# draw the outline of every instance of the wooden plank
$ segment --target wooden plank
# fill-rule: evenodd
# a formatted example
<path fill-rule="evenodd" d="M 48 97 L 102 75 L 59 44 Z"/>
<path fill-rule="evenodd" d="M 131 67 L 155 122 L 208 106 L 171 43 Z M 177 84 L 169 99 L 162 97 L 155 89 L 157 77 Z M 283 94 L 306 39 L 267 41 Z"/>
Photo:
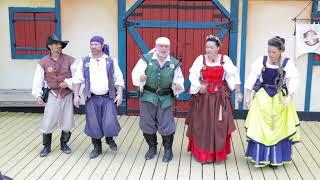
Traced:
<path fill-rule="evenodd" d="M 132 167 L 129 172 L 129 174 L 127 179 L 132 180 L 140 179 L 141 174 L 144 168 L 146 162 L 145 157 L 144 158 L 146 152 L 148 148 L 148 146 L 144 139 L 141 145 L 137 156 L 134 162 Z M 142 134 L 141 135 L 142 137 Z"/>
<path fill-rule="evenodd" d="M 313 175 L 312 174 L 307 166 L 307 165 L 304 161 L 302 156 L 301 155 L 297 150 L 295 146 L 293 146 L 292 151 L 293 155 L 292 153 L 292 158 L 295 165 L 298 170 L 299 173 L 303 180 L 304 179 L 314 179 Z M 287 166 L 286 164 L 285 167 Z"/>
<path fill-rule="evenodd" d="M 6 120 L 7 118 L 12 116 L 14 113 L 4 112 L 0 112 L 1 113 L 0 116 L 0 125 L 5 122 L 6 122 Z"/>
<path fill-rule="evenodd" d="M 240 136 L 240 132 L 238 128 L 232 135 L 232 145 L 235 158 L 235 165 L 236 163 L 238 173 L 241 178 L 241 179 L 250 180 L 252 179 L 250 172 L 248 163 L 245 159 L 245 148 L 242 143 L 241 137 Z M 236 127 L 237 125 L 237 120 L 235 123 Z"/>
<path fill-rule="evenodd" d="M 280 166 L 273 168 L 275 175 L 276 173 L 276 177 L 277 179 L 286 180 L 290 180 L 290 179 L 285 168 L 283 167 L 285 166 Z M 292 166 L 294 166 L 293 164 Z"/>
<path fill-rule="evenodd" d="M 225 161 L 226 167 L 226 171 L 227 179 L 237 180 L 240 179 L 238 170 L 237 163 L 235 157 L 235 150 L 233 148 L 232 139 L 231 140 L 231 152 L 228 156 L 227 160 Z M 235 132 L 232 134 L 236 133 L 238 132 Z M 232 138 L 234 137 L 230 137 Z"/>
<path fill-rule="evenodd" d="M 78 163 L 73 166 L 73 167 L 68 173 L 65 177 L 67 179 L 77 179 L 82 171 L 88 171 L 88 170 L 92 171 L 97 170 L 100 166 L 104 166 L 105 165 L 104 163 L 108 164 L 105 160 L 102 165 L 98 166 L 98 165 L 105 157 L 109 157 L 110 156 L 105 154 L 109 154 L 108 148 L 103 142 L 103 154 L 94 159 L 90 160 L 89 155 L 90 152 L 88 152 L 87 156 L 82 156 L 80 160 L 82 163 Z M 127 116 L 123 116 L 119 122 L 122 124 L 121 122 L 124 122 L 124 126 L 122 127 L 122 131 L 120 131 L 119 135 L 116 139 L 116 142 L 120 141 L 127 132 L 126 132 L 129 127 L 131 127 L 131 125 L 130 121 L 127 121 L 128 117 Z M 90 149 L 91 152 L 92 145 Z M 107 148 L 107 151 L 104 149 Z"/>
<path fill-rule="evenodd" d="M 50 178 L 48 179 L 65 179 L 65 178 L 67 175 L 75 165 L 81 163 L 85 162 L 83 161 L 88 159 L 88 153 L 91 147 L 91 139 L 89 138 L 85 138 L 85 139 L 79 147 L 77 151 L 75 151 L 65 163 L 61 166 L 60 166 L 58 171 Z"/>
<path fill-rule="evenodd" d="M 5 139 L 9 136 L 16 132 L 17 128 L 24 127 L 22 126 L 27 125 L 31 123 L 30 121 L 24 119 L 29 119 L 36 115 L 34 114 L 28 113 L 26 114 L 22 114 L 19 116 L 14 120 L 12 120 L 6 125 L 1 129 L 0 128 L 0 133 L 3 135 L 0 137 L 0 141 L 4 140 Z"/>
<path fill-rule="evenodd" d="M 34 131 L 31 135 L 25 136 L 24 134 L 20 135 L 20 138 L 22 142 L 16 143 L 14 149 L 12 149 L 4 155 L 0 155 L 0 163 L 1 161 L 0 167 L 4 173 L 4 169 L 8 170 L 15 166 L 22 158 L 32 151 L 33 151 L 34 147 L 40 144 L 40 133 L 36 131 Z M 33 120 L 34 123 L 37 120 Z M 0 147 L 2 149 L 6 147 Z"/>
<path fill-rule="evenodd" d="M 24 113 L 20 114 L 19 112 L 19 115 L 15 115 L 13 114 L 12 116 L 8 117 L 5 119 L 3 124 L 2 125 L 2 129 L 1 127 L 0 132 L 2 136 L 0 137 L 0 141 L 4 139 L 6 139 L 7 135 L 9 135 L 13 132 L 11 132 L 12 128 L 14 133 L 15 132 L 14 130 L 18 127 L 23 127 L 24 124 L 26 124 L 30 123 L 30 121 L 25 119 L 31 118 L 37 114 L 28 113 Z"/>
<path fill-rule="evenodd" d="M 292 161 L 295 166 L 297 170 L 302 179 L 308 179 L 306 178 L 313 179 L 312 173 L 311 173 L 303 159 L 303 155 L 302 157 L 298 150 L 297 152 L 296 145 L 292 146 Z M 284 166 L 287 171 L 288 167 L 290 167 L 291 164 L 285 164 Z M 292 174 L 287 173 L 291 176 L 289 177 L 292 177 Z M 299 177 L 298 175 L 297 177 Z"/>
<path fill-rule="evenodd" d="M 226 168 L 225 161 L 223 162 L 218 162 L 214 163 L 215 179 L 220 179 L 218 180 L 222 179 L 226 180 L 227 178 L 226 172 Z"/>
<path fill-rule="evenodd" d="M 128 179 L 128 174 L 129 176 L 130 171 L 133 167 L 133 165 L 135 162 L 138 156 L 139 151 L 142 145 L 144 139 L 142 134 L 141 131 L 138 131 L 132 144 L 129 148 L 125 158 L 122 163 L 120 168 L 117 171 L 117 173 L 115 179 L 119 179 L 120 180 L 124 179 Z M 136 121 L 139 121 L 137 117 Z"/>
<path fill-rule="evenodd" d="M 244 149 L 246 149 L 247 145 L 246 133 L 245 131 L 244 122 L 245 121 L 240 120 L 236 121 L 237 123 L 238 131 L 239 131 L 243 146 Z M 254 167 L 254 164 L 250 162 L 249 165 L 249 171 L 250 169 L 252 179 L 264 179 L 264 178 L 261 168 L 258 168 Z M 245 151 L 244 152 L 245 154 Z"/>
<path fill-rule="evenodd" d="M 174 138 L 173 147 L 173 152 L 174 156 L 172 160 L 168 165 L 166 174 L 165 179 L 177 179 L 178 177 L 179 168 L 179 164 L 181 160 L 181 154 L 182 152 L 187 150 L 186 147 L 182 146 L 184 137 L 184 127 L 185 120 L 181 118 L 180 117 L 177 121 L 177 125 L 176 132 Z"/>
<path fill-rule="evenodd" d="M 202 164 L 197 161 L 193 155 L 191 160 L 190 175 L 190 180 L 195 180 L 202 179 Z"/>
<path fill-rule="evenodd" d="M 309 123 L 304 123 L 304 126 L 302 127 L 306 127 L 304 129 L 309 130 L 305 132 L 309 135 L 311 141 L 316 145 L 319 145 L 320 141 L 320 136 L 319 132 L 320 126 L 318 126 L 320 123 L 320 122 L 307 122 Z"/>
<path fill-rule="evenodd" d="M 191 160 L 192 156 L 190 152 L 187 152 L 188 141 L 188 137 L 187 139 L 186 134 L 188 127 L 187 125 L 184 125 L 184 132 L 182 145 L 182 149 L 187 149 L 181 151 L 180 160 L 178 176 L 178 180 L 185 180 L 190 179 L 191 164 Z"/>
<path fill-rule="evenodd" d="M 315 162 L 316 162 L 319 167 L 320 164 L 320 147 L 318 146 L 320 142 L 320 140 L 316 138 L 316 136 L 312 133 L 310 129 L 307 125 L 307 122 L 302 122 L 301 125 L 301 132 L 300 130 L 301 136 L 301 141 L 305 146 Z"/>
<path fill-rule="evenodd" d="M 36 169 L 32 170 L 32 172 L 28 175 L 26 179 L 31 180 L 40 178 L 41 175 L 42 177 L 43 178 L 48 178 L 48 176 L 44 176 L 45 171 L 51 171 L 51 168 L 52 164 L 62 157 L 67 158 L 71 156 L 72 154 L 66 155 L 68 154 L 65 154 L 61 151 L 57 152 L 56 152 L 49 156 L 43 161 L 39 164 L 38 164 Z M 73 153 L 74 151 L 74 150 L 78 148 L 79 144 L 79 141 L 83 140 L 85 138 L 81 138 L 85 124 L 83 120 L 82 123 L 76 129 L 72 131 L 72 135 L 70 140 L 69 143 L 68 143 L 72 151 Z M 55 167 L 54 167 L 53 170 L 57 168 Z M 61 147 L 58 147 L 59 151 L 60 150 L 59 148 Z M 83 119 L 84 121 L 84 117 L 82 117 Z M 38 158 L 41 159 L 41 157 Z"/>
<path fill-rule="evenodd" d="M 210 180 L 215 179 L 215 174 L 216 172 L 214 166 L 216 165 L 213 163 L 206 163 L 202 165 L 202 170 L 203 168 L 202 175 L 203 173 L 202 178 L 204 180 Z"/>
<path fill-rule="evenodd" d="M 153 179 L 157 180 L 158 179 L 165 179 L 166 177 L 167 172 L 168 168 L 168 164 L 171 164 L 173 161 L 178 162 L 179 160 L 179 155 L 176 154 L 175 151 L 174 147 L 175 143 L 174 144 L 173 142 L 173 159 L 169 163 L 163 162 L 162 163 L 162 159 L 164 154 L 164 148 L 162 143 L 161 147 L 161 152 L 160 152 L 156 167 L 153 175 Z M 182 126 L 181 121 L 178 125 L 177 119 L 175 119 L 175 122 L 177 126 L 176 133 L 175 132 L 174 142 L 175 142 L 176 140 L 177 134 L 181 133 L 181 128 L 179 128 L 179 125 Z M 170 176 L 170 179 L 172 179 L 177 176 L 168 175 Z M 181 145 L 180 147 L 176 147 L 180 149 L 181 149 Z"/>
<path fill-rule="evenodd" d="M 36 132 L 29 136 L 27 136 L 25 137 L 24 134 L 20 135 L 23 137 L 21 138 L 23 142 L 16 145 L 14 149 L 7 153 L 6 156 L 2 156 L 0 159 L 0 163 L 1 161 L 3 163 L 1 167 L 3 173 L 4 172 L 8 171 L 11 169 L 19 162 L 21 164 L 20 160 L 24 158 L 27 154 L 32 153 L 33 150 L 34 152 L 35 147 L 41 144 L 42 144 L 40 140 L 40 133 Z"/>
<path fill-rule="evenodd" d="M 18 121 L 17 117 L 18 118 L 24 114 L 25 113 L 10 113 L 10 116 L 2 120 L 0 126 L 0 131 L 2 132 L 6 130 L 6 127 L 5 126 L 9 125 L 13 122 L 14 122 Z"/>
<path fill-rule="evenodd" d="M 41 157 L 40 158 L 39 153 L 42 148 L 42 144 L 41 144 L 37 147 L 38 151 L 33 151 L 27 156 L 23 159 L 24 163 L 18 163 L 19 167 L 17 170 L 16 167 L 8 172 L 12 176 L 16 179 L 25 179 L 29 177 L 31 174 L 31 177 L 34 176 L 36 177 L 38 172 L 47 169 L 54 160 L 62 153 L 60 149 L 60 132 L 56 131 L 56 133 L 53 133 L 52 150 L 52 151 L 49 156 L 45 157 Z M 84 127 L 80 125 L 82 124 L 78 124 L 72 131 L 73 134 L 77 135 L 82 132 L 83 128 Z M 82 119 L 84 119 L 83 116 Z"/>
<path fill-rule="evenodd" d="M 86 136 L 79 135 L 72 143 L 71 146 L 73 146 L 72 153 L 69 155 L 65 154 L 61 154 L 46 170 L 41 176 L 41 178 L 50 179 L 54 179 L 53 177 L 62 167 L 66 163 L 73 159 L 71 158 L 75 156 L 79 157 L 78 156 L 78 151 L 81 152 L 82 152 L 80 155 L 84 154 L 82 153 L 85 152 L 80 150 L 85 149 L 87 149 L 82 147 L 89 147 L 89 146 L 84 146 L 86 145 L 85 142 L 88 145 L 89 145 L 89 138 L 84 137 Z M 85 140 L 87 139 L 87 141 Z"/>
<path fill-rule="evenodd" d="M 314 168 L 319 169 L 320 165 L 320 154 L 319 147 L 317 147 L 316 143 L 320 143 L 316 136 L 312 133 L 310 129 L 307 125 L 308 122 L 301 122 L 300 135 L 300 143 L 303 144 L 306 149 L 306 150 L 310 156 L 311 159 L 314 163 Z M 318 170 L 311 170 L 311 172 L 314 172 L 313 174 L 316 179 L 320 179 L 320 175 L 319 177 L 315 172 Z M 313 141 L 315 142 L 312 142 Z"/>
<path fill-rule="evenodd" d="M 191 159 L 190 153 L 186 151 L 188 141 L 185 135 L 187 127 L 182 119 L 177 120 L 177 128 L 173 145 L 174 159 L 168 164 L 160 162 L 162 158 L 162 150 L 158 156 L 155 162 L 146 163 L 144 159 L 144 155 L 147 149 L 147 144 L 143 143 L 144 139 L 138 127 L 138 122 L 132 122 L 125 132 L 125 136 L 119 145 L 119 150 L 109 158 L 109 153 L 97 163 L 93 170 L 86 171 L 88 164 L 88 152 L 92 149 L 90 139 L 81 134 L 84 123 L 84 115 L 80 116 L 76 115 L 76 122 L 77 126 L 72 135 L 73 139 L 70 143 L 72 150 L 72 154 L 68 155 L 63 154 L 58 150 L 53 151 L 47 158 L 39 158 L 38 155 L 42 147 L 41 138 L 41 134 L 37 132 L 37 124 L 43 114 L 22 114 L 22 120 L 15 122 L 14 120 L 7 126 L 12 126 L 11 130 L 17 130 L 18 132 L 14 139 L 6 144 L 8 146 L 0 146 L 0 166 L 1 172 L 15 179 L 69 179 L 68 174 L 75 168 L 80 168 L 79 173 L 74 177 L 80 179 L 96 179 L 92 175 L 99 167 L 107 163 L 106 167 L 102 169 L 100 177 L 108 179 L 142 179 L 147 178 L 152 179 L 187 179 L 191 178 L 202 179 L 241 179 L 251 179 L 250 170 L 254 177 L 265 179 L 319 179 L 316 173 L 319 172 L 319 157 L 320 153 L 318 145 L 320 141 L 318 137 L 317 130 L 318 122 L 301 122 L 301 142 L 293 146 L 293 162 L 285 165 L 274 168 L 266 167 L 262 170 L 259 168 L 255 168 L 243 158 L 246 144 L 245 140 L 245 135 L 244 122 L 237 122 L 238 130 L 232 134 L 232 145 L 233 149 L 232 153 L 228 156 L 228 160 L 219 164 L 203 164 Z M 54 144 L 59 141 L 60 133 L 54 133 Z M 127 124 L 126 119 L 124 120 L 122 116 L 119 124 Z M 19 122 L 23 122 L 18 128 L 11 125 Z M 219 172 L 224 175 L 218 177 Z M 53 149 L 59 147 L 57 144 Z M 77 165 L 84 163 L 84 166 Z M 15 117 L 14 115 L 19 113 L 10 114 Z M 161 140 L 160 135 L 157 139 Z M 21 125 L 25 123 L 26 127 Z"/>
<path fill-rule="evenodd" d="M 165 179 L 167 168 L 169 163 L 163 162 L 162 163 L 162 159 L 164 154 L 164 148 L 162 144 L 160 150 L 160 151 L 157 162 L 154 168 L 155 168 L 151 177 L 152 179 L 156 180 Z M 144 175 L 146 174 L 142 174 L 142 177 L 148 177 Z"/>
<path fill-rule="evenodd" d="M 12 178 L 13 177 L 16 176 L 19 172 L 23 170 L 25 166 L 27 166 L 35 157 L 39 156 L 39 153 L 43 146 L 41 140 L 36 142 L 37 139 L 35 139 L 31 144 L 26 147 L 25 151 L 22 151 L 18 154 L 6 164 L 6 166 L 2 167 L 2 172 L 8 172 Z M 56 144 L 53 142 L 57 142 L 58 137 L 58 133 L 54 133 L 52 139 L 53 144 Z M 52 146 L 52 150 L 54 150 L 54 147 L 56 146 Z M 39 132 L 39 136 L 40 138 L 40 134 Z"/>
<path fill-rule="evenodd" d="M 310 122 L 310 123 L 315 125 L 316 128 L 317 126 L 319 130 L 320 126 L 320 122 L 319 124 L 320 121 L 316 121 L 314 122 Z M 318 135 L 316 136 L 320 138 L 320 134 L 316 134 Z"/>
<path fill-rule="evenodd" d="M 69 145 L 72 151 L 70 155 L 62 153 L 57 157 L 53 157 L 55 158 L 53 162 L 49 165 L 51 166 L 49 168 L 48 165 L 46 170 L 45 167 L 46 166 L 40 165 L 41 168 L 37 168 L 33 173 L 33 175 L 31 175 L 27 178 L 30 179 L 34 179 L 38 178 L 41 173 L 41 178 L 50 179 L 54 176 L 57 171 L 73 156 L 77 153 L 77 151 L 83 147 L 82 145 L 86 138 L 87 137 L 83 135 L 81 131 L 78 135 L 73 133 L 72 135 L 74 140 L 70 141 Z M 85 121 L 83 121 L 81 125 L 82 130 L 83 129 L 85 125 Z M 34 172 L 37 171 L 39 172 Z"/>
<path fill-rule="evenodd" d="M 9 149 L 14 147 L 15 146 L 14 141 L 17 140 L 18 137 L 23 134 L 25 135 L 29 133 L 30 131 L 32 132 L 36 130 L 37 128 L 38 127 L 34 125 L 40 120 L 41 116 L 36 114 L 31 114 L 30 116 L 26 116 L 25 118 L 21 120 L 24 123 L 17 123 L 16 127 L 12 127 L 12 128 L 3 133 L 1 133 L 0 142 L 0 147 L 5 147 L 0 150 L 0 155 L 5 153 L 8 152 L 4 149 Z"/>
<path fill-rule="evenodd" d="M 119 147 L 119 149 L 116 153 L 110 164 L 110 165 L 107 170 L 103 176 L 103 179 L 114 179 L 116 175 L 118 170 L 119 170 L 122 163 L 125 159 L 128 152 L 128 150 L 132 144 L 139 131 L 139 122 L 135 116 L 135 118 L 131 120 L 135 122 L 134 123 L 132 127 L 128 133 L 126 137 L 122 143 Z M 91 179 L 95 179 L 97 178 L 93 178 Z"/>
<path fill-rule="evenodd" d="M 274 171 L 273 172 L 273 167 L 267 166 L 263 168 L 261 168 L 265 179 L 268 180 L 272 180 L 277 179 L 277 178 Z"/>
<path fill-rule="evenodd" d="M 303 160 L 306 164 L 308 169 L 309 169 L 311 173 L 314 178 L 317 177 L 318 173 L 320 172 L 320 168 L 314 160 L 311 155 L 308 151 L 303 143 L 298 143 L 294 145 L 296 149 L 303 159 Z M 302 137 L 305 134 L 301 134 L 301 138 L 305 138 L 306 137 Z M 305 178 L 304 175 L 303 178 Z"/>
<path fill-rule="evenodd" d="M 122 151 L 123 149 L 122 147 L 126 139 L 129 135 L 128 135 L 132 130 L 134 126 L 135 121 L 133 120 L 137 117 L 130 117 L 126 116 L 123 118 L 126 118 L 125 123 L 126 124 L 122 125 L 123 127 L 115 141 L 118 145 L 119 150 L 116 152 L 111 151 L 108 145 L 107 148 L 107 152 L 101 157 L 101 161 L 90 161 L 80 174 L 79 177 L 86 179 L 102 179 L 104 174 L 108 169 L 111 166 L 113 166 L 113 160 L 118 153 L 119 155 L 119 151 Z"/>
<path fill-rule="evenodd" d="M 302 178 L 298 170 L 295 165 L 295 164 L 294 160 L 292 163 L 288 164 L 284 164 L 284 166 L 283 166 L 287 174 L 289 179 L 294 180 L 301 180 Z"/>
<path fill-rule="evenodd" d="M 25 131 L 21 131 L 23 132 L 8 144 L 1 146 L 0 153 L 0 161 L 2 165 L 5 165 L 9 160 L 13 158 L 27 146 L 39 136 L 41 136 L 40 135 L 37 129 L 35 129 L 35 125 L 34 127 L 30 128 Z M 35 116 L 31 121 L 37 121 L 39 118 L 39 116 Z"/>
<path fill-rule="evenodd" d="M 161 135 L 157 134 L 158 147 L 157 148 L 158 155 L 156 155 L 154 159 L 146 161 L 143 169 L 141 173 L 140 179 L 152 179 L 154 173 L 156 169 L 155 169 L 158 162 L 158 161 L 162 161 L 163 152 L 162 140 Z M 148 149 L 145 149 L 145 153 L 147 150 Z"/>

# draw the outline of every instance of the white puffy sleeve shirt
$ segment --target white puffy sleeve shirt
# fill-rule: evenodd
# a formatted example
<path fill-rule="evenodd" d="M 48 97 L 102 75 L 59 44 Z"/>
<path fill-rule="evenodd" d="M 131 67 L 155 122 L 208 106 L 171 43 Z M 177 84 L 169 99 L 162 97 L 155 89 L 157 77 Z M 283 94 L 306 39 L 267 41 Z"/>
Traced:
<path fill-rule="evenodd" d="M 201 72 L 204 65 L 203 62 L 203 55 L 201 55 L 197 57 L 189 71 L 189 79 L 191 83 L 190 92 L 192 94 L 196 94 L 198 93 L 201 86 L 200 79 Z M 223 77 L 227 82 L 228 85 L 231 90 L 234 90 L 236 84 L 241 84 L 240 79 L 237 67 L 233 64 L 231 60 L 228 56 L 224 55 L 223 58 L 224 63 L 223 64 L 224 73 L 224 77 Z M 210 62 L 206 61 L 207 66 L 219 66 L 221 65 L 220 61 L 216 62 Z"/>
<path fill-rule="evenodd" d="M 289 94 L 292 95 L 296 94 L 297 88 L 299 81 L 299 74 L 297 69 L 296 68 L 293 60 L 289 59 L 285 67 L 284 68 L 285 73 L 286 71 L 285 78 Z M 252 90 L 255 82 L 256 82 L 257 78 L 260 78 L 261 76 L 262 71 L 263 67 L 263 56 L 262 56 L 258 58 L 257 58 L 251 66 L 251 70 L 249 75 L 245 83 L 245 88 L 251 90 Z M 278 66 L 272 65 L 268 63 L 268 58 L 266 65 L 266 67 L 271 68 L 278 68 Z M 285 58 L 281 59 L 281 64 L 282 64 L 284 59 Z"/>

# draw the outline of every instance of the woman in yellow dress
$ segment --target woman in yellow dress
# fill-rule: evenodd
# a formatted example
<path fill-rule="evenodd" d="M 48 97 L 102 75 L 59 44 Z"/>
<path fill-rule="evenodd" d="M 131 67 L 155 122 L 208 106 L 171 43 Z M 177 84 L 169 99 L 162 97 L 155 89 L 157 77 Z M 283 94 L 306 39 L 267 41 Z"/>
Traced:
<path fill-rule="evenodd" d="M 281 56 L 285 49 L 285 40 L 278 36 L 277 36 L 268 40 L 268 55 L 260 57 L 252 64 L 252 68 L 249 76 L 245 84 L 246 92 L 245 104 L 249 109 L 245 124 L 247 131 L 248 144 L 245 157 L 254 162 L 256 167 L 260 167 L 268 165 L 277 166 L 291 161 L 292 145 L 299 140 L 298 130 L 299 120 L 294 106 L 293 97 L 296 92 L 298 81 L 298 72 L 293 61 L 286 57 Z"/>

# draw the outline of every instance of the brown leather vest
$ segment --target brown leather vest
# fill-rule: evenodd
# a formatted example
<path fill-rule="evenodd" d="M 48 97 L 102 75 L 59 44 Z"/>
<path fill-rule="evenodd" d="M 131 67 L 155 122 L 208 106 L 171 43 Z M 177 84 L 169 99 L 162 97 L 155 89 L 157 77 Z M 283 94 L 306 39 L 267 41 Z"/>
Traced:
<path fill-rule="evenodd" d="M 70 78 L 72 77 L 71 70 L 70 68 L 73 63 L 76 60 L 73 57 L 65 54 L 61 54 L 58 60 L 56 61 L 52 59 L 50 55 L 48 55 L 42 58 L 39 62 L 40 65 L 44 68 L 45 72 L 44 76 L 44 80 L 47 81 L 48 85 L 55 93 L 60 95 L 60 97 L 64 97 L 73 92 L 68 88 L 63 89 L 58 87 L 60 83 L 62 83 L 65 79 Z"/>

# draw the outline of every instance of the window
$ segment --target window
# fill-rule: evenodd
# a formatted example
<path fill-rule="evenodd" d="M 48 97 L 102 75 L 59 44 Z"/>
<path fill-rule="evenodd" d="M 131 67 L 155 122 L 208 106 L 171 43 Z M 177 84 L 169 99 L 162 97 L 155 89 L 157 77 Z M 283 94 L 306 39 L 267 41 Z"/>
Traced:
<path fill-rule="evenodd" d="M 60 30 L 59 25 L 56 23 L 60 20 L 56 16 L 55 8 L 20 8 L 10 7 L 9 12 L 11 44 L 11 54 L 13 59 L 38 59 L 49 53 L 46 47 L 46 43 L 48 35 L 55 33 L 59 34 Z"/>

